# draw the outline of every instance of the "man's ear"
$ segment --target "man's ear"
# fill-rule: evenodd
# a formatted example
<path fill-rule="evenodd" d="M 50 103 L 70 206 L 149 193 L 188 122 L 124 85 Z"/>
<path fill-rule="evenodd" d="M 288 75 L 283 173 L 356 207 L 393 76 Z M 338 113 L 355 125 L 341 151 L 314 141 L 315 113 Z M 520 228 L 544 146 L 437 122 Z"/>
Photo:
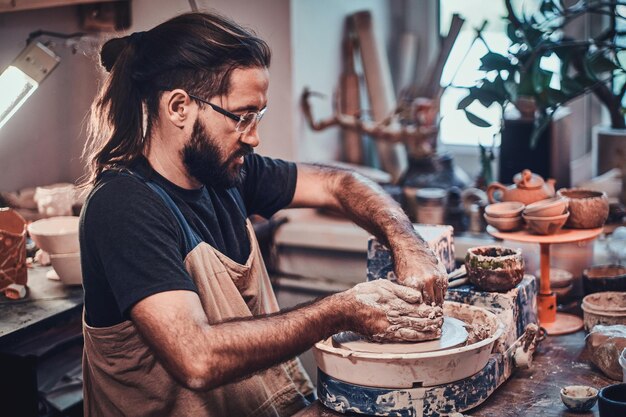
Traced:
<path fill-rule="evenodd" d="M 190 117 L 192 110 L 192 102 L 188 94 L 183 89 L 175 89 L 164 94 L 163 97 L 167 119 L 178 128 L 183 129 L 190 119 Z"/>

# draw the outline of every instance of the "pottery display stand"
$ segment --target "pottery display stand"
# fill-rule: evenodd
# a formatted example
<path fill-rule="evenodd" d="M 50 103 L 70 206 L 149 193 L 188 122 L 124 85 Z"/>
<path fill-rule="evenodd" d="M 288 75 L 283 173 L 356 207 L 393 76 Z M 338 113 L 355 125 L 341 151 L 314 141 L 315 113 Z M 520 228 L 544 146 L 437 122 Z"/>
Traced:
<path fill-rule="evenodd" d="M 546 329 L 549 335 L 559 335 L 573 333 L 583 328 L 583 320 L 576 316 L 564 313 L 557 313 L 556 294 L 551 290 L 550 281 L 550 246 L 554 244 L 569 243 L 592 240 L 602 233 L 603 228 L 587 229 L 563 229 L 553 235 L 535 235 L 525 230 L 514 232 L 501 232 L 489 225 L 486 231 L 493 236 L 500 239 L 528 243 L 538 243 L 540 247 L 540 260 L 541 282 L 538 298 L 539 321 L 542 327 Z"/>

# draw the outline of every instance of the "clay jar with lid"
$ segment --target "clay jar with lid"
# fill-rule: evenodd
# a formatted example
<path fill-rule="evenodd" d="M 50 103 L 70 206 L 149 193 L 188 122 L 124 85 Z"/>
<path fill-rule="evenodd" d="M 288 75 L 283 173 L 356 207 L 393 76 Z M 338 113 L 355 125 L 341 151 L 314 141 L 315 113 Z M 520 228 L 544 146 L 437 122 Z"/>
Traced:
<path fill-rule="evenodd" d="M 495 197 L 495 193 L 501 191 L 501 201 L 515 201 L 528 205 L 537 201 L 549 198 L 555 196 L 555 179 L 549 179 L 546 181 L 540 176 L 527 169 L 517 174 L 513 178 L 514 184 L 507 187 L 497 181 L 492 183 L 487 187 L 487 192 L 490 203 L 494 203 L 498 201 Z"/>

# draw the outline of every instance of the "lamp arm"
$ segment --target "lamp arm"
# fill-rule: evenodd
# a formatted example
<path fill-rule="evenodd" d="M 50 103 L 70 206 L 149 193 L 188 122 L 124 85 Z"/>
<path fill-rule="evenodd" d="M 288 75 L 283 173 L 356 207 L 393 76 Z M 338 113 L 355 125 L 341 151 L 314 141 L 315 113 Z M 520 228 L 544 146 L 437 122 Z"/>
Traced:
<path fill-rule="evenodd" d="M 42 36 L 47 36 L 56 38 L 65 39 L 79 38 L 88 35 L 82 32 L 77 32 L 68 34 L 50 31 L 42 30 L 38 30 L 30 33 L 27 39 L 27 44 L 30 44 L 34 40 Z"/>

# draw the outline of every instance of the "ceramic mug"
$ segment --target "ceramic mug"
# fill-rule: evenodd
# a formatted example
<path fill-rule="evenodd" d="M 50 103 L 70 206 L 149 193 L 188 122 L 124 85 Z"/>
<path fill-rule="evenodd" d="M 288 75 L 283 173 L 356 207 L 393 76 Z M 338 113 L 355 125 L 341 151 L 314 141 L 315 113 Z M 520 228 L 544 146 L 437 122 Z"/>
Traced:
<path fill-rule="evenodd" d="M 626 416 L 626 383 L 620 383 L 607 386 L 601 389 L 599 393 L 598 399 L 599 413 L 600 417 L 622 417 Z"/>

